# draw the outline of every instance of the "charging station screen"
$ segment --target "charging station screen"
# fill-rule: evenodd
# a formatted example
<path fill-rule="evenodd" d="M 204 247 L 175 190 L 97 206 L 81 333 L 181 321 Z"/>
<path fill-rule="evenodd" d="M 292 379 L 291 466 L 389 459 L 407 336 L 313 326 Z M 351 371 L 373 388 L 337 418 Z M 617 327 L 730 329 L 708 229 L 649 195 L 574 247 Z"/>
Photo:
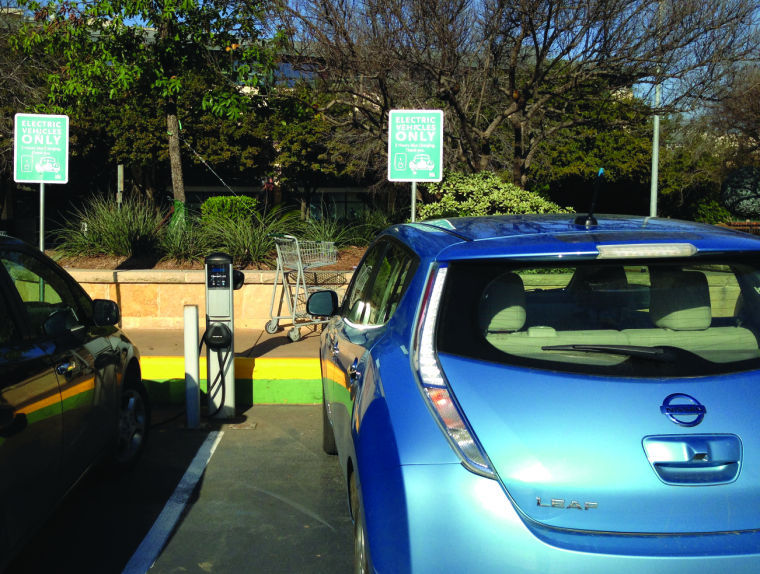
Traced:
<path fill-rule="evenodd" d="M 208 288 L 229 288 L 230 280 L 228 271 L 229 267 L 226 265 L 210 265 L 208 271 Z"/>

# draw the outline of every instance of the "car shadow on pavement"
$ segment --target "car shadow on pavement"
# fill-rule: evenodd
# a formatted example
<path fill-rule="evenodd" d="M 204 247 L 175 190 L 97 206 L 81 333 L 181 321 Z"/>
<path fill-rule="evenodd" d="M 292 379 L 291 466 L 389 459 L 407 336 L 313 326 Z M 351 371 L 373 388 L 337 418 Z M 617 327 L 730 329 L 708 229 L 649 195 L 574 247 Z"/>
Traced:
<path fill-rule="evenodd" d="M 184 427 L 184 414 L 181 406 L 154 407 L 150 437 L 143 456 L 133 469 L 117 477 L 103 467 L 96 467 L 77 484 L 40 530 L 28 543 L 6 570 L 7 574 L 72 571 L 83 572 L 116 573 L 121 572 L 150 529 L 168 501 L 200 447 L 205 441 L 210 429 L 190 430 Z"/>

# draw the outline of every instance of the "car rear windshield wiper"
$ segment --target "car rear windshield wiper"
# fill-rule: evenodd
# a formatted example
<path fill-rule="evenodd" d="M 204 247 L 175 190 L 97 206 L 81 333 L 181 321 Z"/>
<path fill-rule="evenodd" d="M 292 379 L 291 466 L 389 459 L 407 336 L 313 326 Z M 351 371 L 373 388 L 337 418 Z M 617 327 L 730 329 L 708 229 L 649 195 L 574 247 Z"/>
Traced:
<path fill-rule="evenodd" d="M 623 355 L 640 358 L 644 358 L 659 361 L 671 361 L 675 358 L 670 350 L 660 346 L 655 347 L 645 346 L 604 344 L 565 344 L 561 345 L 550 345 L 540 347 L 545 351 L 575 351 Z"/>

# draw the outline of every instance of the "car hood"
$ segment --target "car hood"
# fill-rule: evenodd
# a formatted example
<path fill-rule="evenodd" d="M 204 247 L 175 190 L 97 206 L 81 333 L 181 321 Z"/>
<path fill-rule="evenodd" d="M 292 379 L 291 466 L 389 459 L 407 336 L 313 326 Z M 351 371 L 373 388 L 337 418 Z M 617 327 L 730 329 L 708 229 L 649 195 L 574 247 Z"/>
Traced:
<path fill-rule="evenodd" d="M 626 533 L 683 533 L 736 531 L 760 528 L 760 463 L 757 373 L 689 379 L 611 379 L 510 367 L 442 354 L 438 358 L 459 404 L 514 505 L 527 519 L 558 528 Z M 692 427 L 679 426 L 662 410 L 663 405 L 693 404 L 689 395 L 707 410 L 700 424 Z M 695 416 L 680 416 L 680 420 L 693 421 Z"/>

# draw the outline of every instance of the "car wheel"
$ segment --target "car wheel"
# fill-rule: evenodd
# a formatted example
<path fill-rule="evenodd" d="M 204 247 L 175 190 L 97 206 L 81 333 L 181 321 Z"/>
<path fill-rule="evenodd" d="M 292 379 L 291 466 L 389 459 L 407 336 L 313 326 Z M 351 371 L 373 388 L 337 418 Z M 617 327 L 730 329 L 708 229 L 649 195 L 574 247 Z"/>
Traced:
<path fill-rule="evenodd" d="M 355 473 L 352 473 L 350 479 L 350 499 L 354 525 L 353 529 L 354 533 L 354 565 L 353 572 L 356 574 L 364 574 L 369 573 L 369 560 L 367 544 L 366 528 L 363 516 L 363 512 L 356 483 Z"/>
<path fill-rule="evenodd" d="M 113 461 L 115 467 L 124 470 L 131 468 L 137 461 L 144 450 L 148 437 L 150 422 L 150 408 L 147 393 L 142 382 L 131 379 L 127 379 L 123 387 L 119 410 L 119 419 L 118 442 Z"/>
<path fill-rule="evenodd" d="M 334 433 L 332 426 L 329 420 L 325 399 L 323 394 L 322 407 L 322 415 L 323 420 L 322 422 L 323 438 L 322 442 L 323 450 L 326 454 L 333 455 L 337 454 L 337 451 Z"/>

